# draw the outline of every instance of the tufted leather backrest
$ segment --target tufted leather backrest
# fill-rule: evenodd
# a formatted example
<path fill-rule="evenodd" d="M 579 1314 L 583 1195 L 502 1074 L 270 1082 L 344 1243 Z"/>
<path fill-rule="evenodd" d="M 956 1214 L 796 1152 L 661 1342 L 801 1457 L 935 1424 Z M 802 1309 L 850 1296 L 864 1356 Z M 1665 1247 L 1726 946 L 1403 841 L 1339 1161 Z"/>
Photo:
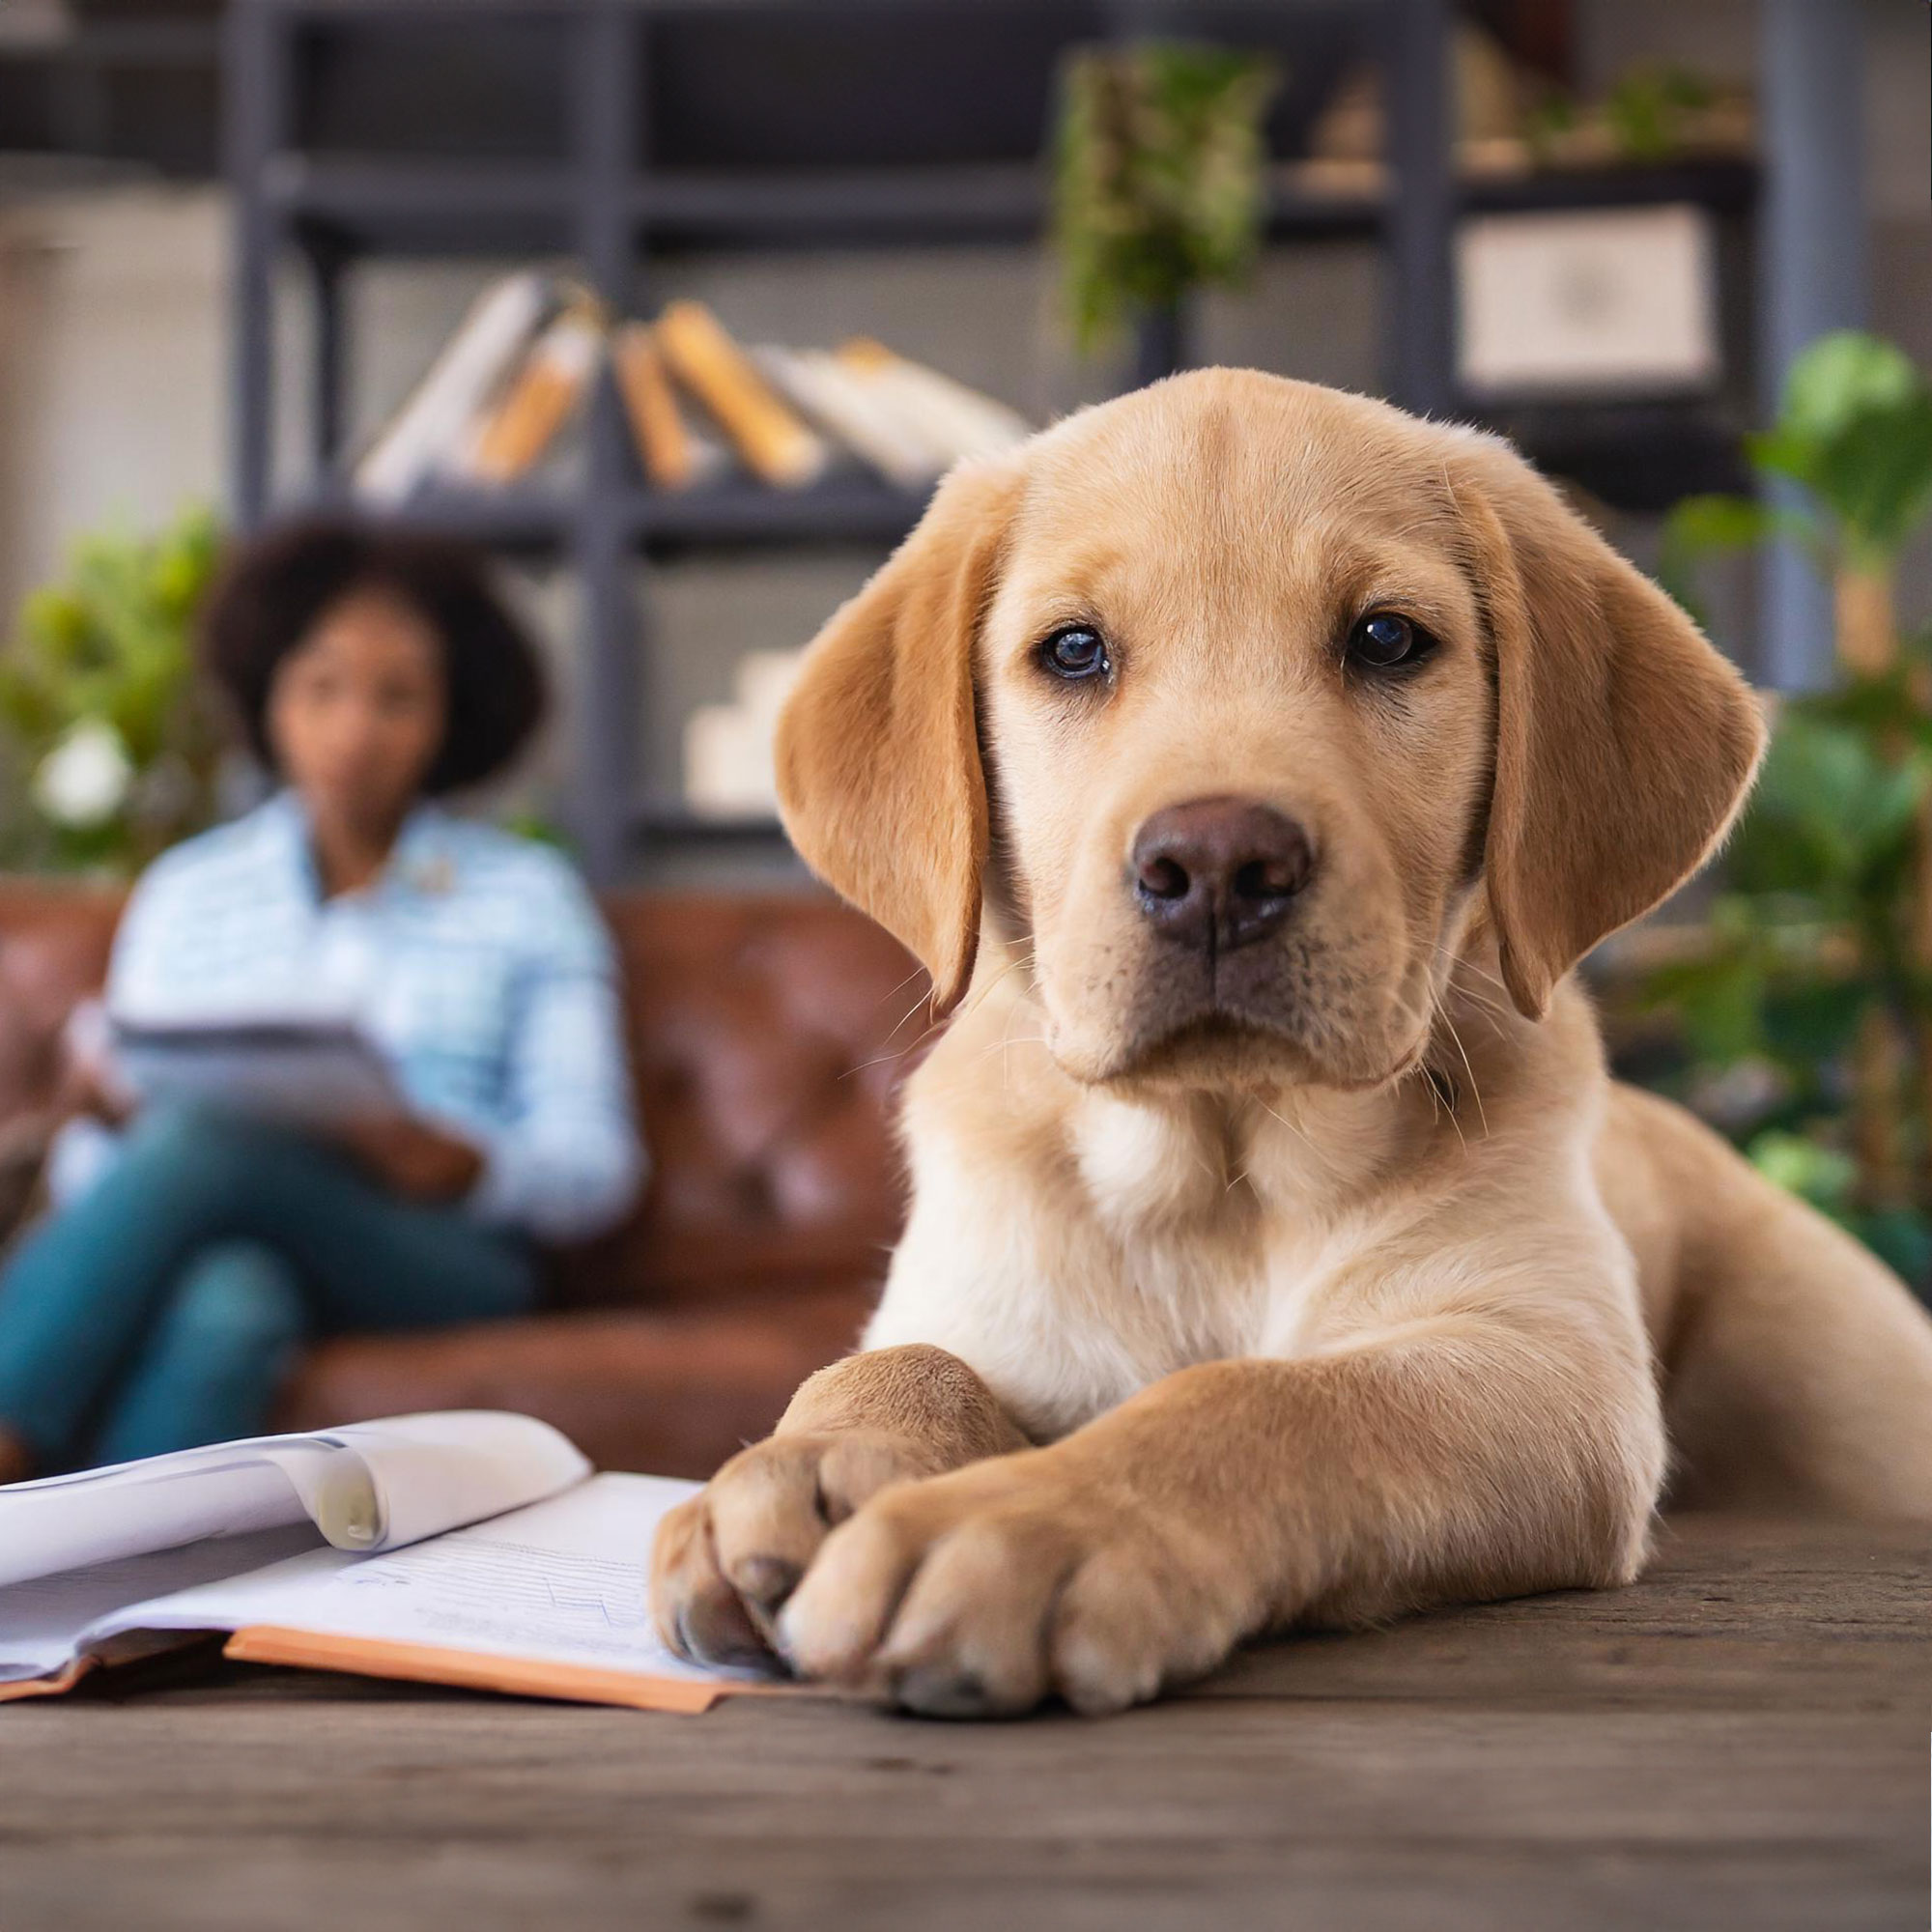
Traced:
<path fill-rule="evenodd" d="M 878 1275 L 902 1215 L 900 1168 L 891 1124 L 892 1101 L 923 1025 L 923 978 L 897 944 L 862 917 L 817 895 L 717 895 L 639 893 L 615 895 L 604 904 L 623 960 L 637 1093 L 655 1169 L 647 1195 L 628 1224 L 610 1237 L 562 1259 L 557 1293 L 570 1304 L 670 1303 L 783 1287 L 805 1277 Z M 99 987 L 120 901 L 109 893 L 25 880 L 0 880 L 0 1128 L 47 1098 L 57 1071 L 59 1030 L 74 1002 Z"/>
<path fill-rule="evenodd" d="M 10 878 L 0 882 L 0 1129 L 48 1102 L 59 1075 L 61 1031 L 74 1004 L 100 986 L 121 901 L 119 895 L 79 885 Z"/>
<path fill-rule="evenodd" d="M 900 1165 L 892 1128 L 892 1102 L 923 1025 L 923 977 L 900 947 L 872 923 L 819 895 L 763 896 L 623 895 L 605 905 L 624 961 L 638 1094 L 655 1170 L 641 1211 L 614 1237 L 577 1259 L 565 1277 L 573 1298 L 675 1300 L 724 1285 L 742 1291 L 797 1274 L 879 1274 L 902 1215 Z"/>

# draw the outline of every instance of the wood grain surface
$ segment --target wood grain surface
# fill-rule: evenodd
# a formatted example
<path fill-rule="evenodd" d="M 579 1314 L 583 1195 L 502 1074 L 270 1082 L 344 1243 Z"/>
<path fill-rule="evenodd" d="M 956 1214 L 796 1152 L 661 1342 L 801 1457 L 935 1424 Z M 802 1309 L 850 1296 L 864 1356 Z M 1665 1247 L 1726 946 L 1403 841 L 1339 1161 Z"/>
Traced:
<path fill-rule="evenodd" d="M 809 1698 L 738 1699 L 700 1719 L 597 1710 L 217 1664 L 0 1711 L 0 1927 L 6 1932 L 257 1932 L 257 1928 L 751 1927 L 933 1932 L 1286 1927 L 1492 1932 L 1492 1928 L 1899 1928 L 1927 1922 L 1928 1729 L 1932 1727 L 1932 1551 L 1923 1536 L 1689 1517 L 1668 1526 L 1650 1576 L 1627 1592 L 1556 1596 L 1439 1615 L 1366 1635 L 1299 1639 L 1256 1650 L 1188 1696 L 1095 1723 L 1058 1714 L 995 1727 L 932 1724 Z"/>

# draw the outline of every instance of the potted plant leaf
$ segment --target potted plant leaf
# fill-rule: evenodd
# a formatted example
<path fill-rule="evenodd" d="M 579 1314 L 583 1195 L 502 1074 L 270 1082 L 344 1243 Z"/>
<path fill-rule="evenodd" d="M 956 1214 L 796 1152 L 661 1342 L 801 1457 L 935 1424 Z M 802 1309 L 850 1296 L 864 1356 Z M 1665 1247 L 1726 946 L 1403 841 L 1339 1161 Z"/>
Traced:
<path fill-rule="evenodd" d="M 219 538 L 213 516 L 196 510 L 152 539 L 104 532 L 77 543 L 65 577 L 29 594 L 0 658 L 0 760 L 11 796 L 0 817 L 0 863 L 30 869 L 85 869 L 130 876 L 163 848 L 211 822 L 221 736 L 195 673 L 192 626 L 215 566 Z"/>
<path fill-rule="evenodd" d="M 1703 559 L 1781 539 L 1801 544 L 1834 587 L 1836 687 L 1782 702 L 1760 787 L 1728 854 L 1705 946 L 1650 977 L 1645 998 L 1674 1011 L 1690 1053 L 1691 1093 L 1729 1094 L 1729 1126 L 1760 1165 L 1848 1224 L 1913 1281 L 1932 1280 L 1932 630 L 1900 621 L 1894 595 L 1898 558 L 1932 514 L 1932 383 L 1892 344 L 1847 331 L 1820 339 L 1793 366 L 1777 423 L 1748 445 L 1754 467 L 1796 487 L 1791 506 L 1743 498 L 1694 497 L 1678 506 L 1665 532 L 1665 578 L 1687 602 Z"/>

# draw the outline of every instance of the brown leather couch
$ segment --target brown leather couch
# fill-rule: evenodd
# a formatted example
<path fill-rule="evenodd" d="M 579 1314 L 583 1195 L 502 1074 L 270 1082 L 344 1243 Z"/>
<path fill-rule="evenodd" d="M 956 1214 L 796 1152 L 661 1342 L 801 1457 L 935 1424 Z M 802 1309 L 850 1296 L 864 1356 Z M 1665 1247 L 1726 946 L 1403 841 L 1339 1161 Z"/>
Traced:
<path fill-rule="evenodd" d="M 624 963 L 638 1100 L 655 1169 L 647 1194 L 627 1225 L 594 1246 L 555 1257 L 551 1306 L 533 1319 L 397 1337 L 331 1339 L 311 1350 L 283 1395 L 275 1426 L 297 1430 L 422 1407 L 495 1406 L 521 1409 L 557 1423 L 602 1466 L 703 1476 L 747 1439 L 766 1433 L 800 1378 L 852 1346 L 875 1293 L 901 1211 L 900 1171 L 889 1116 L 918 1020 L 896 1025 L 920 1001 L 917 969 L 878 927 L 819 896 L 616 895 L 605 904 Z M 73 1003 L 99 987 L 119 904 L 112 895 L 37 881 L 0 880 L 0 1140 L 46 1104 L 58 1072 L 60 1029 Z"/>

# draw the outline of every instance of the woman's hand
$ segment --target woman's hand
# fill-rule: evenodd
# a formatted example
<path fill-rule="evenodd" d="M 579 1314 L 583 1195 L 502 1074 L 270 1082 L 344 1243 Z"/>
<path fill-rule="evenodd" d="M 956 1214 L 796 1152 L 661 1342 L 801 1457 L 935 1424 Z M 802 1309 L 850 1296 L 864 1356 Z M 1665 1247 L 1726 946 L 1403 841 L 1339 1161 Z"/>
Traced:
<path fill-rule="evenodd" d="M 470 1143 L 420 1121 L 398 1115 L 350 1123 L 338 1131 L 337 1140 L 345 1151 L 376 1180 L 405 1199 L 430 1203 L 457 1201 L 472 1187 L 483 1171 L 483 1156 Z"/>
<path fill-rule="evenodd" d="M 57 1119 L 90 1118 L 115 1129 L 126 1125 L 139 1107 L 139 1096 L 116 1072 L 105 1008 L 99 1000 L 84 1001 L 71 1011 L 63 1032 L 64 1057 L 52 1110 Z"/>
<path fill-rule="evenodd" d="M 126 1126 L 138 1109 L 138 1099 L 128 1090 L 92 1066 L 75 1066 L 65 1075 L 57 1092 L 54 1110 L 59 1119 L 89 1118 L 114 1129 Z"/>

